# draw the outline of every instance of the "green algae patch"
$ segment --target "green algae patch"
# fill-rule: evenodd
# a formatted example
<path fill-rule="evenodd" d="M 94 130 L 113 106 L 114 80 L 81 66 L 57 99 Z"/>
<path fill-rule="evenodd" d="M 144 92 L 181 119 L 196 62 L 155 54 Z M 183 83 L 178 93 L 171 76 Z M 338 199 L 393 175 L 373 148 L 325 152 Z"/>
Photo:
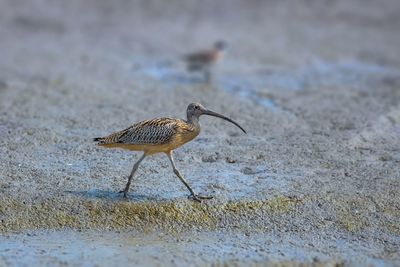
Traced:
<path fill-rule="evenodd" d="M 20 231 L 30 229 L 59 229 L 63 228 L 84 229 L 114 229 L 118 230 L 135 229 L 144 231 L 158 229 L 170 232 L 178 232 L 182 230 L 195 229 L 214 230 L 219 228 L 264 231 L 270 221 L 287 221 L 288 216 L 302 216 L 300 212 L 306 202 L 312 207 L 312 202 L 321 201 L 321 198 L 313 199 L 307 196 L 301 199 L 280 195 L 264 200 L 242 200 L 223 202 L 211 201 L 199 203 L 182 199 L 171 201 L 129 201 L 106 199 L 96 199 L 66 195 L 53 198 L 42 199 L 33 201 L 19 200 L 4 197 L 0 198 L 0 232 Z M 382 205 L 371 211 L 371 203 L 362 198 L 345 198 L 327 199 L 331 205 L 335 214 L 337 226 L 351 232 L 363 230 L 371 224 L 370 218 L 374 211 L 381 215 L 381 220 L 371 222 L 386 228 L 390 233 L 399 234 L 400 230 L 396 223 L 400 218 L 400 214 L 396 205 Z"/>
<path fill-rule="evenodd" d="M 368 226 L 367 220 L 361 216 L 349 211 L 344 209 L 345 210 L 341 210 L 338 214 L 339 218 L 339 223 L 345 228 L 349 231 L 352 232 L 358 231 L 363 229 L 367 226 Z"/>
<path fill-rule="evenodd" d="M 273 213 L 279 213 L 277 214 L 289 212 L 291 210 L 297 205 L 300 203 L 305 201 L 305 199 L 302 200 L 297 198 L 289 197 L 283 195 L 279 195 L 266 203 L 268 211 L 272 212 Z"/>
<path fill-rule="evenodd" d="M 170 202 L 140 202 L 140 203 L 125 201 L 106 202 L 98 201 L 90 201 L 84 203 L 85 213 L 90 225 L 95 226 L 99 225 L 99 221 L 113 228 L 140 227 L 148 225 L 161 225 L 165 223 L 176 224 L 178 221 L 181 226 L 186 226 L 196 224 L 207 224 L 205 225 L 215 224 L 208 214 L 207 209 L 201 206 L 191 202 L 187 204 Z"/>
<path fill-rule="evenodd" d="M 400 210 L 398 207 L 398 203 L 389 201 L 377 201 L 369 198 L 351 197 L 344 197 L 341 198 L 330 200 L 336 213 L 337 222 L 342 227 L 348 231 L 353 232 L 361 231 L 374 224 L 386 229 L 393 234 L 400 234 L 400 228 L 397 223 L 400 219 Z"/>
<path fill-rule="evenodd" d="M 30 201 L 4 197 L 0 197 L 0 232 L 21 231 L 29 229 L 59 229 L 63 228 L 82 229 L 114 229 L 118 230 L 131 229 L 146 231 L 158 229 L 173 233 L 183 230 L 195 229 L 214 230 L 219 228 L 264 231 L 268 228 L 269 223 L 275 221 L 287 222 L 287 216 L 302 217 L 301 209 L 312 207 L 316 201 L 321 202 L 322 198 L 315 198 L 305 197 L 300 199 L 283 195 L 278 195 L 269 199 L 261 200 L 242 200 L 222 202 L 212 201 L 206 201 L 199 203 L 182 199 L 171 201 L 128 201 L 108 199 L 97 199 L 65 195 L 54 198 L 49 198 Z M 396 222 L 400 219 L 400 213 L 395 203 L 383 203 L 375 209 L 371 202 L 363 198 L 344 198 L 326 199 L 331 206 L 336 219 L 337 226 L 351 232 L 361 231 L 372 224 L 381 226 L 394 234 L 399 234 L 400 230 Z M 373 221 L 375 212 L 380 214 L 380 219 Z M 307 202 L 307 206 L 303 206 Z"/>
<path fill-rule="evenodd" d="M 19 231 L 27 229 L 35 229 L 42 228 L 57 229 L 65 227 L 74 228 L 78 228 L 81 226 L 79 216 L 71 214 L 68 210 L 64 210 L 63 207 L 55 207 L 51 201 L 38 203 L 32 202 L 19 202 L 16 200 L 3 198 L 1 201 L 1 207 L 0 217 L 1 221 L 0 228 L 0 232 L 15 231 Z"/>
<path fill-rule="evenodd" d="M 400 235 L 400 224 L 398 223 L 400 220 L 400 204 L 393 201 L 388 201 L 378 206 L 378 209 L 383 216 L 385 220 L 384 223 L 385 227 L 393 234 Z"/>
<path fill-rule="evenodd" d="M 386 224 L 386 228 L 392 233 L 398 235 L 400 235 L 400 227 L 398 221 L 396 222 L 387 222 Z M 400 221 L 400 218 L 399 219 Z"/>
<path fill-rule="evenodd" d="M 369 226 L 368 217 L 368 209 L 366 201 L 362 199 L 354 198 L 344 198 L 337 200 L 333 200 L 332 203 L 336 212 L 337 218 L 338 223 L 344 228 L 348 231 L 352 232 L 356 232 L 364 229 Z"/>
<path fill-rule="evenodd" d="M 288 197 L 280 196 L 267 200 L 249 200 L 231 201 L 223 203 L 211 202 L 199 203 L 187 200 L 138 202 L 117 200 L 91 199 L 67 196 L 63 197 L 51 198 L 28 202 L 4 198 L 0 200 L 1 232 L 14 231 L 21 231 L 27 229 L 58 229 L 62 228 L 87 229 L 161 229 L 172 232 L 176 232 L 182 229 L 189 229 L 193 228 L 213 230 L 219 227 L 240 227 L 244 229 L 250 225 L 255 225 L 255 221 L 262 224 L 265 216 L 289 212 L 301 201 Z"/>
<path fill-rule="evenodd" d="M 63 227 L 75 228 L 79 228 L 81 225 L 79 218 L 76 216 L 74 216 L 69 213 L 65 211 L 57 211 L 54 219 L 57 224 L 58 225 L 54 227 L 56 228 Z"/>
<path fill-rule="evenodd" d="M 238 215 L 243 215 L 245 214 L 250 215 L 261 211 L 265 213 L 274 214 L 281 214 L 286 213 L 290 211 L 298 204 L 305 200 L 302 200 L 281 195 L 280 195 L 268 200 L 263 200 L 245 201 L 247 200 L 239 201 L 233 201 L 229 202 L 221 207 L 224 212 L 231 213 Z"/>

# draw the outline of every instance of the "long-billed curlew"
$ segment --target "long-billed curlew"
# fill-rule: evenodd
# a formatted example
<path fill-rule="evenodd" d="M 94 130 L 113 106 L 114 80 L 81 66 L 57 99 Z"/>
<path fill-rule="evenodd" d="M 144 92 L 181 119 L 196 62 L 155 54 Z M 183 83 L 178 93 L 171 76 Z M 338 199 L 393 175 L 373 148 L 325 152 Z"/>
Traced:
<path fill-rule="evenodd" d="M 168 118 L 162 118 L 143 121 L 135 124 L 126 129 L 109 135 L 105 137 L 94 138 L 93 140 L 98 142 L 97 144 L 104 147 L 111 148 L 116 147 L 136 151 L 143 151 L 144 153 L 134 165 L 124 190 L 119 193 L 123 193 L 126 199 L 132 179 L 139 165 L 143 160 L 147 156 L 162 152 L 167 154 L 172 166 L 174 172 L 190 192 L 193 199 L 200 202 L 203 199 L 209 199 L 213 197 L 200 196 L 195 193 L 181 174 L 176 168 L 173 157 L 173 150 L 194 139 L 200 132 L 199 116 L 204 115 L 208 115 L 218 117 L 228 121 L 234 124 L 238 127 L 245 133 L 247 132 L 238 124 L 232 120 L 224 116 L 204 108 L 201 104 L 195 103 L 191 103 L 187 108 L 187 120 Z"/>
<path fill-rule="evenodd" d="M 219 41 L 214 44 L 214 47 L 210 50 L 205 51 L 201 51 L 186 55 L 184 58 L 187 63 L 187 70 L 193 72 L 193 71 L 202 72 L 206 81 L 210 83 L 211 77 L 211 67 L 222 59 L 227 49 L 227 44 L 223 41 Z"/>

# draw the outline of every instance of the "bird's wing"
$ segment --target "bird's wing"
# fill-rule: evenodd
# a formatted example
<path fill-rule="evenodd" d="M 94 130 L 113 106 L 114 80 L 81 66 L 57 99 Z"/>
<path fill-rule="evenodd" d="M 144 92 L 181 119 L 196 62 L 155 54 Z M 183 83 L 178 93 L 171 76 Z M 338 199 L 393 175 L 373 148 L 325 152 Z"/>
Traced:
<path fill-rule="evenodd" d="M 212 51 L 200 51 L 200 52 L 189 54 L 185 56 L 185 60 L 190 63 L 195 63 L 204 64 L 209 62 L 212 61 L 213 57 L 213 55 Z"/>
<path fill-rule="evenodd" d="M 137 145 L 150 144 L 165 144 L 169 142 L 177 131 L 178 123 L 178 119 L 165 118 L 156 119 L 143 121 L 135 124 L 122 131 L 114 133 L 108 136 L 101 138 L 94 138 L 100 145 L 118 143 L 127 144 Z"/>

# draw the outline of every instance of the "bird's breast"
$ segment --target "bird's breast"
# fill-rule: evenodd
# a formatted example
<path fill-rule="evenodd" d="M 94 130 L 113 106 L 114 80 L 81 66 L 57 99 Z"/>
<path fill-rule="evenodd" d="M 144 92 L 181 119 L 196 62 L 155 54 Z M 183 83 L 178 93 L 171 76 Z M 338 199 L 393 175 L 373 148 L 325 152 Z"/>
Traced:
<path fill-rule="evenodd" d="M 190 130 L 186 130 L 178 132 L 174 137 L 171 142 L 171 146 L 172 145 L 176 148 L 181 146 L 186 143 L 192 140 L 199 135 L 200 131 L 201 130 L 196 129 L 192 129 Z"/>

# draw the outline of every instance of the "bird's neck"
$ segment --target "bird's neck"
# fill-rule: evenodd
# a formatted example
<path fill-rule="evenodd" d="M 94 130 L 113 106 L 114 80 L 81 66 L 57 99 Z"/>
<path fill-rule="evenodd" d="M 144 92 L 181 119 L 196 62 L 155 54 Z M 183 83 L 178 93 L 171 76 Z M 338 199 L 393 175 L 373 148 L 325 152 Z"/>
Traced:
<path fill-rule="evenodd" d="M 226 55 L 225 50 L 218 49 L 214 49 L 213 54 L 214 58 L 217 60 L 218 60 L 222 59 L 225 55 L 225 53 Z"/>
<path fill-rule="evenodd" d="M 195 128 L 200 129 L 200 126 L 199 117 L 195 116 L 188 116 L 187 118 L 187 122 L 193 126 Z"/>

